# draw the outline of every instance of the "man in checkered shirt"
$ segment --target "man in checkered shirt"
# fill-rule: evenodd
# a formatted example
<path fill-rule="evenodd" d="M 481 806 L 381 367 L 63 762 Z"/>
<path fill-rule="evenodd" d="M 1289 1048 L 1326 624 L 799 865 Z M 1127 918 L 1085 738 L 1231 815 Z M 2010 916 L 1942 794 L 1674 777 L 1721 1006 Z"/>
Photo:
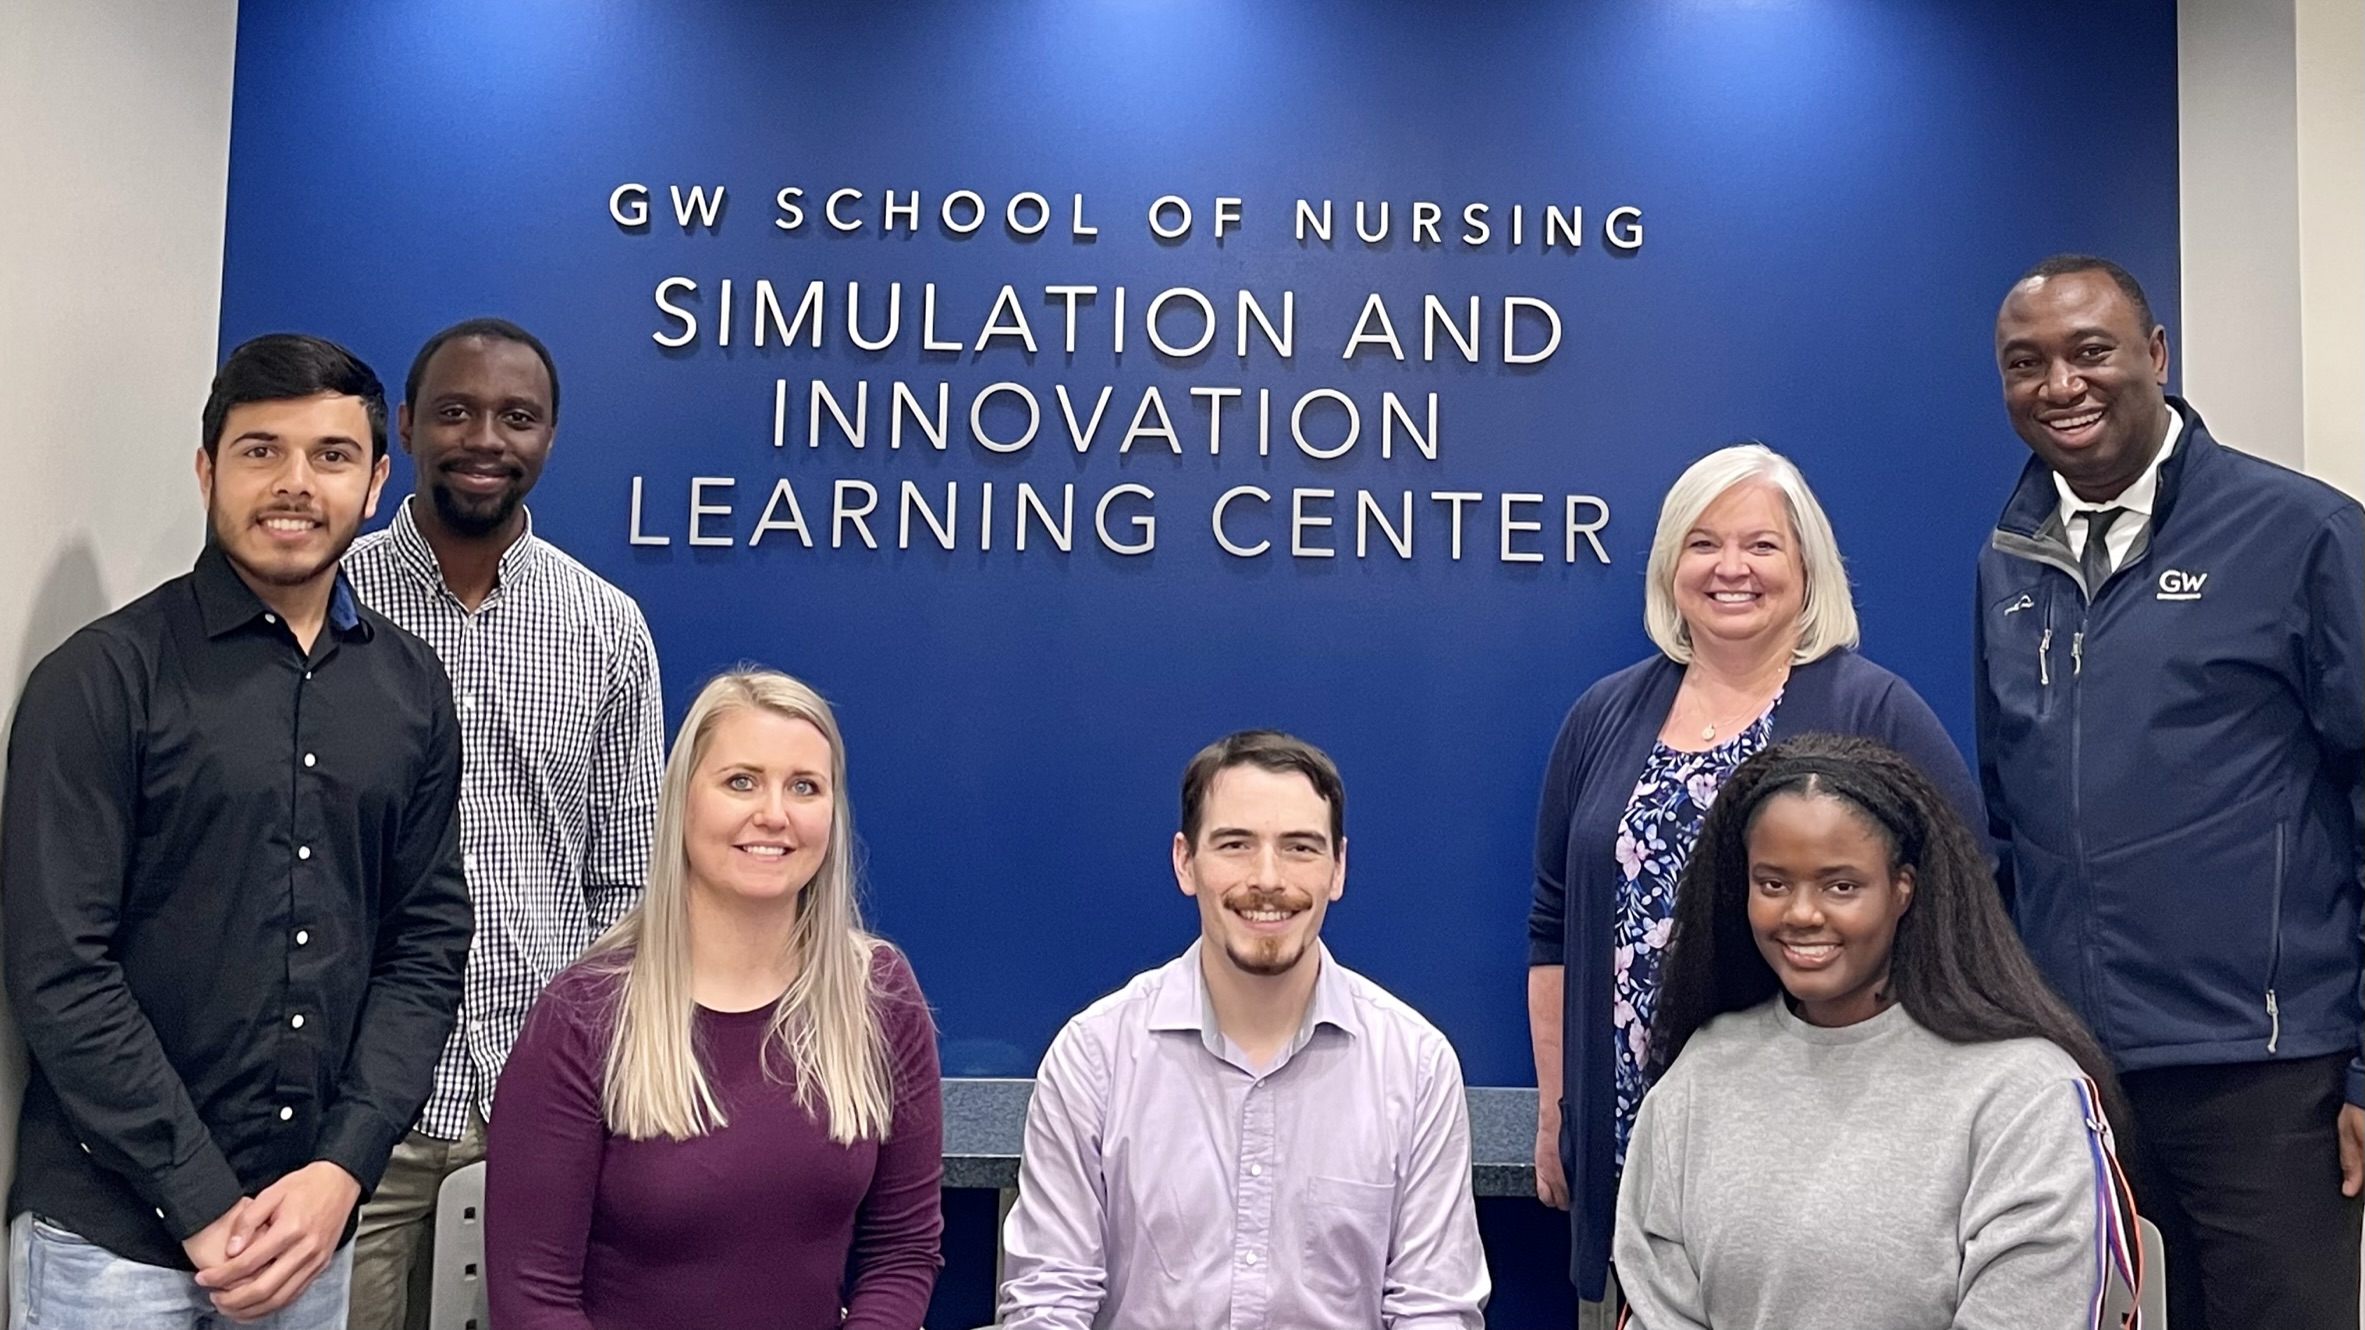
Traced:
<path fill-rule="evenodd" d="M 435 1198 L 443 1177 L 483 1156 L 484 1122 L 505 1057 L 540 989 L 640 899 L 662 767 L 662 711 L 657 658 L 641 612 L 630 597 L 534 534 L 523 500 L 538 479 L 553 440 L 559 400 L 555 366 L 540 340 L 506 320 L 475 319 L 448 328 L 425 342 L 408 373 L 396 426 L 415 469 L 414 490 L 388 526 L 353 545 L 344 568 L 363 601 L 434 646 L 451 678 L 462 735 L 461 849 L 477 917 L 459 1020 L 436 1069 L 434 1092 L 361 1213 L 352 1283 L 351 1330 L 399 1330 L 426 1326 Z"/>

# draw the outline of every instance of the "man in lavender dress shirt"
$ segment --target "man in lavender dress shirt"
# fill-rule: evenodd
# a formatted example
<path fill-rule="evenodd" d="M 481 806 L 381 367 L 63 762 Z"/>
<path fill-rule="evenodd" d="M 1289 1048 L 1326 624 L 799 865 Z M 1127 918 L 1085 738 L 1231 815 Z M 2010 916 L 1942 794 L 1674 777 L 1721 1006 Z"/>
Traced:
<path fill-rule="evenodd" d="M 1242 731 L 1201 750 L 1185 770 L 1173 862 L 1179 888 L 1198 902 L 1200 938 L 1176 960 L 1140 976 L 1071 1020 L 1046 1053 L 1029 1111 L 1017 1203 L 1006 1223 L 1001 1322 L 1014 1330 L 1252 1330 L 1477 1330 L 1490 1287 L 1473 1208 L 1466 1104 L 1457 1058 L 1445 1038 L 1416 1012 L 1334 960 L 1317 939 L 1326 906 L 1344 890 L 1343 787 L 1334 763 L 1316 747 L 1272 731 Z"/>

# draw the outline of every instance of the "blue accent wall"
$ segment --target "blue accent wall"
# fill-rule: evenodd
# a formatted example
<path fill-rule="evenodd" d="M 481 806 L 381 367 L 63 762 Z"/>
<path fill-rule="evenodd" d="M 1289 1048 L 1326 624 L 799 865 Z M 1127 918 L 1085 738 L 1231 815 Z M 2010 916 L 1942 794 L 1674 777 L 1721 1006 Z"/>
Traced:
<path fill-rule="evenodd" d="M 1660 494 L 1700 452 L 1754 436 L 1798 460 L 1830 511 L 1852 571 L 1868 655 L 1905 675 L 1967 742 L 1971 560 L 2025 453 L 2002 416 L 1988 334 L 2004 286 L 2047 252 L 2092 249 L 2127 263 L 2177 329 L 2177 138 L 2174 8 L 2145 2 L 1644 0 L 1474 6 L 1262 0 L 797 5 L 699 0 L 246 1 L 240 8 L 222 339 L 296 327 L 345 340 L 396 383 L 422 338 L 459 317 L 499 313 L 538 331 L 557 354 L 565 394 L 557 448 L 532 504 L 538 530 L 641 599 L 660 647 L 673 715 L 711 671 L 751 658 L 806 676 L 841 707 L 876 924 L 907 949 L 940 1014 L 947 1074 L 1026 1074 L 1067 1015 L 1185 944 L 1195 925 L 1167 865 L 1180 766 L 1200 744 L 1242 725 L 1283 726 L 1329 748 L 1348 778 L 1349 885 L 1324 931 L 1338 955 L 1424 1011 L 1453 1038 L 1472 1084 L 1530 1079 L 1522 994 L 1534 799 L 1554 727 L 1590 681 L 1643 655 L 1641 574 Z M 1218 315 L 1208 350 L 1174 357 L 1151 345 L 1142 311 L 1167 287 L 1204 292 Z M 1290 440 L 1290 408 L 1323 388 L 1355 403 L 1362 433 L 1343 457 L 1314 459 Z M 994 383 L 1032 393 L 1042 418 L 1024 450 L 995 453 L 972 437 L 970 402 Z M 753 341 L 758 279 L 792 312 L 813 279 L 827 284 L 823 345 Z M 1561 341 L 1540 363 L 1504 363 L 1501 308 L 1514 295 L 1550 305 Z M 947 446 L 887 438 L 895 382 L 951 403 Z M 1273 316 L 1294 292 L 1294 354 L 1234 349 L 1241 289 Z M 1422 347 L 1424 295 L 1461 315 L 1480 297 L 1481 360 Z M 1122 484 L 1109 524 L 1154 511 L 1155 550 L 1118 554 L 1091 532 L 1095 502 Z M 855 450 L 830 416 L 807 447 L 813 379 L 848 410 L 868 383 L 867 443 Z M 1022 482 L 1057 516 L 1074 485 L 1072 551 L 1013 526 Z M 901 336 L 883 351 L 859 350 L 844 325 L 846 283 L 859 282 L 864 335 L 884 330 L 888 284 L 902 283 Z M 692 278 L 700 336 L 678 349 L 654 293 L 667 276 Z M 942 514 L 954 486 L 956 550 L 897 520 L 907 480 Z M 829 516 L 841 480 L 875 487 L 874 551 Z M 1394 521 L 1412 493 L 1412 558 L 1372 527 L 1355 555 L 1361 490 Z M 795 490 L 814 548 L 777 527 L 749 542 L 781 478 Z M 1562 532 L 1568 495 L 1606 503 L 1601 559 Z M 671 185 L 727 189 L 717 226 L 675 224 Z M 1006 283 L 1038 343 L 977 343 Z M 1408 357 L 1346 342 L 1376 292 Z M 1434 460 L 1397 424 L 1381 456 L 1386 392 L 1421 423 L 1438 400 Z M 991 393 L 977 420 L 998 441 L 1025 429 L 1022 394 Z M 1217 546 L 1209 509 L 1236 485 L 1272 494 L 1231 509 L 1240 558 Z M 1190 202 L 1190 234 L 1162 242 L 1144 215 L 1166 193 Z M 1152 385 L 1177 433 L 1119 444 Z M 1089 451 L 1073 446 L 1055 389 L 1083 412 L 1112 388 Z M 1001 210 L 1021 190 L 1049 202 L 1041 236 L 1014 235 Z M 1344 436 L 1345 409 L 1317 396 L 1303 424 L 1318 451 Z M 942 225 L 939 203 L 974 189 L 990 211 L 972 235 Z M 1333 201 L 1332 241 L 1292 234 L 1298 199 Z M 1544 208 L 1583 208 L 1580 246 L 1544 245 Z M 886 190 L 920 192 L 917 229 L 882 231 Z M 947 353 L 920 345 L 921 287 L 934 284 Z M 610 192 L 646 184 L 651 222 L 620 226 Z M 1178 297 L 1158 325 L 1170 344 L 1195 340 L 1200 316 Z M 1603 223 L 1620 206 L 1640 208 L 1640 248 L 1611 245 Z M 1301 538 L 1336 557 L 1291 554 L 1291 491 L 1313 489 Z M 1355 201 L 1391 208 L 1386 241 L 1355 238 Z M 1056 285 L 1089 285 L 1070 354 Z M 863 190 L 841 234 L 820 215 L 838 187 Z M 1436 244 L 1406 226 L 1415 200 L 1440 205 Z M 775 191 L 801 187 L 802 227 L 779 229 Z M 1226 388 L 1219 454 L 1197 388 Z M 1469 493 L 1459 560 L 1441 492 Z M 1467 203 L 1487 204 L 1488 244 L 1462 244 Z M 1502 540 L 1502 495 L 1541 529 Z M 1515 312 L 1518 345 L 1540 346 L 1546 320 Z M 1125 350 L 1112 350 L 1115 287 L 1127 288 Z M 1272 398 L 1270 453 L 1256 450 L 1259 391 Z M 723 280 L 733 283 L 730 345 L 716 337 Z M 689 544 L 694 478 L 713 512 Z M 1218 197 L 1239 198 L 1240 220 L 1214 235 Z M 785 446 L 774 447 L 776 383 L 786 382 Z M 991 549 L 980 549 L 979 504 L 992 483 Z M 1097 236 L 1070 234 L 1073 195 Z"/>

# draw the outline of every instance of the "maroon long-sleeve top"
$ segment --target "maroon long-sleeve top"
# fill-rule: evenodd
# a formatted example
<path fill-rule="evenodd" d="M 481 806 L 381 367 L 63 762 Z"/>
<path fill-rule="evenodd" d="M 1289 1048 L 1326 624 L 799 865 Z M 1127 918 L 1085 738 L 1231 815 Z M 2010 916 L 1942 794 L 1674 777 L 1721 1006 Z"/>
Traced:
<path fill-rule="evenodd" d="M 705 1071 L 728 1116 L 728 1126 L 688 1140 L 628 1140 L 606 1129 L 601 1094 L 619 978 L 580 964 L 554 979 L 537 1003 L 504 1069 L 489 1130 L 486 1220 L 489 1319 L 504 1330 L 740 1330 L 918 1330 L 941 1262 L 941 1095 L 932 1023 L 913 974 L 901 954 L 883 945 L 873 954 L 873 986 L 892 1065 L 894 1113 L 888 1138 L 840 1146 L 829 1139 L 825 1112 L 800 1109 L 779 1056 L 767 1076 L 761 1046 L 770 1008 L 740 1014 L 696 1009 L 695 1030 Z"/>

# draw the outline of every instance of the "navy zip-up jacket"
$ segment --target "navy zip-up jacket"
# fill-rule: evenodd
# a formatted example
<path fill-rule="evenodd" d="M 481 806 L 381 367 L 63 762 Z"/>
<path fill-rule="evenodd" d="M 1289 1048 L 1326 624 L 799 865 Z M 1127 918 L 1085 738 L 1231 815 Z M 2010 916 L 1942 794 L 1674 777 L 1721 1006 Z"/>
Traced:
<path fill-rule="evenodd" d="M 2021 934 L 2045 975 L 2086 1020 L 2123 1070 L 2303 1058 L 2359 1049 L 2365 874 L 2365 510 L 2329 485 L 2216 443 L 2188 403 L 2169 397 L 2185 427 L 2161 470 L 2152 521 L 2118 569 L 2090 590 L 2069 550 L 2051 471 L 2032 457 L 1978 564 L 1976 620 L 1977 732 L 1981 778 Z M 2365 1103 L 2365 1080 L 2352 1060 L 2347 1099 Z"/>

